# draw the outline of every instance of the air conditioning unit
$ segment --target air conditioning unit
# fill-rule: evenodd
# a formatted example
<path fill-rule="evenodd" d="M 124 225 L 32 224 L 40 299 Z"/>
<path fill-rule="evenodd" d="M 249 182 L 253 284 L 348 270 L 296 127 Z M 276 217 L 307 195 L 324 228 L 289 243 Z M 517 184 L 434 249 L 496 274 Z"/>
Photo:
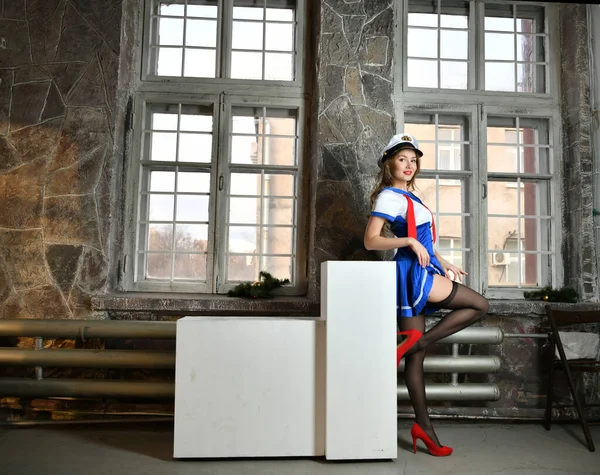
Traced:
<path fill-rule="evenodd" d="M 492 260 L 491 265 L 496 266 L 505 266 L 509 264 L 509 253 L 505 252 L 497 251 L 499 252 L 493 252 L 492 255 Z"/>

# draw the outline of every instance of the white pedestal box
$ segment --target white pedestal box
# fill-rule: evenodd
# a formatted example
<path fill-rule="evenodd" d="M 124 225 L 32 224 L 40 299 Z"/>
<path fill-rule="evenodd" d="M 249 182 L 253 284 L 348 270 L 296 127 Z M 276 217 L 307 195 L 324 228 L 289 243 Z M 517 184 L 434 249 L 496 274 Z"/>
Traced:
<path fill-rule="evenodd" d="M 186 317 L 178 321 L 177 328 L 174 458 L 304 456 L 320 456 L 325 454 L 325 332 L 324 323 L 313 319 L 233 317 Z"/>
<path fill-rule="evenodd" d="M 396 271 L 394 262 L 348 262 L 330 261 L 322 264 L 321 319 L 262 317 L 186 317 L 177 322 L 174 458 L 197 458 L 315 456 L 325 455 L 327 459 L 391 459 L 397 457 L 397 370 L 395 365 L 396 331 Z"/>
<path fill-rule="evenodd" d="M 397 458 L 397 399 L 396 336 L 396 268 L 394 262 L 330 261 L 321 265 L 321 315 L 326 321 L 327 330 L 326 359 L 326 459 L 356 459 Z"/>

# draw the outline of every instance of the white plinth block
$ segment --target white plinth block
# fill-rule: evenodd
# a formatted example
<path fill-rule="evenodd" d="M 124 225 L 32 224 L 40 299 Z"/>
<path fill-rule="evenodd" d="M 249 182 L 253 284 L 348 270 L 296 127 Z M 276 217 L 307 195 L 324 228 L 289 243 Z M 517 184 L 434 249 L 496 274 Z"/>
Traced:
<path fill-rule="evenodd" d="M 326 401 L 326 459 L 372 459 L 397 457 L 397 371 L 395 363 L 396 335 L 396 271 L 394 262 L 330 261 L 322 264 L 321 303 L 321 317 L 326 319 L 327 332 L 326 355 L 326 376 L 327 380 Z"/>
<path fill-rule="evenodd" d="M 325 323 L 310 319 L 234 317 L 187 317 L 178 320 L 177 328 L 174 458 L 301 456 L 319 456 L 325 453 Z"/>

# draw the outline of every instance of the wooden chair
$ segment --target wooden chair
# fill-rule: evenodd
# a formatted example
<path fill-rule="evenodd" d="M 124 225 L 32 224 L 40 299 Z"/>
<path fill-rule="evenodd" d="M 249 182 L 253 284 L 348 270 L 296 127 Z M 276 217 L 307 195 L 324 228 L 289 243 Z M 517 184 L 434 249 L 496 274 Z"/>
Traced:
<path fill-rule="evenodd" d="M 551 345 L 546 407 L 545 414 L 545 429 L 550 431 L 552 418 L 554 371 L 560 367 L 564 370 L 573 400 L 575 405 L 563 405 L 559 407 L 575 407 L 582 426 L 589 451 L 594 452 L 595 448 L 584 411 L 584 407 L 598 407 L 600 404 L 586 404 L 583 395 L 578 395 L 574 383 L 573 372 L 600 372 L 600 362 L 595 359 L 575 359 L 567 360 L 564 347 L 559 332 L 559 328 L 565 327 L 582 331 L 581 326 L 585 323 L 600 323 L 600 310 L 565 310 L 553 309 L 549 304 L 546 308 L 546 313 L 551 329 L 549 336 Z M 554 351 L 557 347 L 560 358 L 556 360 Z"/>

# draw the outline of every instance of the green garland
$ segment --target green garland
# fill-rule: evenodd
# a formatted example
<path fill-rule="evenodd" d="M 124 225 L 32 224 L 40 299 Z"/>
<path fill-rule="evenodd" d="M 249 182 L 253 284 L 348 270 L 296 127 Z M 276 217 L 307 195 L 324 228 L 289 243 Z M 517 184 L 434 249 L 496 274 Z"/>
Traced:
<path fill-rule="evenodd" d="M 529 300 L 540 300 L 550 302 L 565 302 L 574 303 L 578 301 L 578 294 L 575 289 L 568 287 L 564 287 L 561 289 L 553 289 L 550 285 L 539 290 L 528 292 L 524 292 L 524 297 Z"/>
<path fill-rule="evenodd" d="M 242 283 L 238 285 L 228 292 L 228 296 L 249 298 L 253 299 L 262 298 L 273 298 L 272 291 L 282 286 L 290 283 L 289 279 L 279 279 L 275 278 L 268 272 L 261 271 L 259 274 L 259 281 Z"/>

